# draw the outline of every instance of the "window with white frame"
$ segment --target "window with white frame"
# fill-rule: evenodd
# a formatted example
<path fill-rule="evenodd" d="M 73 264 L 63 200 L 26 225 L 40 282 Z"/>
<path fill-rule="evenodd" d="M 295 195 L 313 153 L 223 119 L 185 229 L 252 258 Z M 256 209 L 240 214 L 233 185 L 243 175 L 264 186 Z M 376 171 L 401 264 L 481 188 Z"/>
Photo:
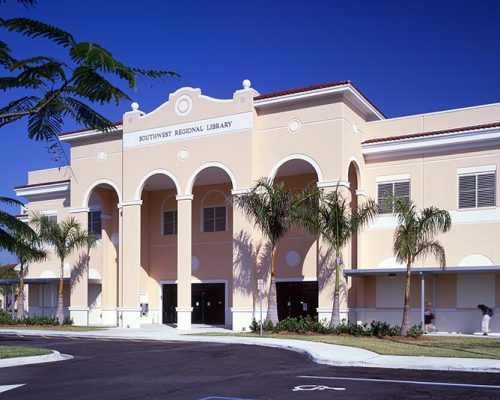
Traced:
<path fill-rule="evenodd" d="M 93 235 L 96 239 L 101 239 L 102 233 L 101 210 L 96 209 L 94 210 L 91 209 L 88 213 L 88 233 Z"/>
<path fill-rule="evenodd" d="M 226 206 L 219 206 L 217 207 L 211 207 L 203 208 L 203 232 L 211 232 L 226 231 Z"/>
<path fill-rule="evenodd" d="M 496 205 L 496 172 L 494 169 L 485 167 L 486 168 L 474 168 L 478 171 L 463 169 L 459 170 L 458 175 L 458 208 L 461 209 L 487 207 L 492 207 Z"/>
<path fill-rule="evenodd" d="M 389 200 L 389 198 L 397 197 L 403 200 L 410 201 L 410 180 L 402 180 L 400 181 L 385 181 L 377 183 L 377 197 L 378 201 L 379 213 L 394 213 L 394 202 Z"/>
<path fill-rule="evenodd" d="M 173 235 L 177 234 L 177 223 L 178 215 L 177 210 L 164 210 L 163 213 L 163 235 Z"/>

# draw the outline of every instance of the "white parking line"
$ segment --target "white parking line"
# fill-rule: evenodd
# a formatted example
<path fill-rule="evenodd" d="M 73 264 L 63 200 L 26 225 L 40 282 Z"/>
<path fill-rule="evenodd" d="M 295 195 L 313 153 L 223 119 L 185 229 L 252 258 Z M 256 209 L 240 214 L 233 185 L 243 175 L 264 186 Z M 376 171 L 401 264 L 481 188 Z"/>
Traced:
<path fill-rule="evenodd" d="M 420 381 L 398 380 L 375 379 L 365 378 L 334 377 L 315 376 L 298 376 L 298 378 L 314 379 L 331 380 L 358 381 L 385 383 L 411 384 L 418 385 L 442 386 L 449 387 L 465 387 L 470 388 L 491 389 L 500 390 L 500 386 L 492 385 L 465 384 L 455 383 L 436 382 Z"/>

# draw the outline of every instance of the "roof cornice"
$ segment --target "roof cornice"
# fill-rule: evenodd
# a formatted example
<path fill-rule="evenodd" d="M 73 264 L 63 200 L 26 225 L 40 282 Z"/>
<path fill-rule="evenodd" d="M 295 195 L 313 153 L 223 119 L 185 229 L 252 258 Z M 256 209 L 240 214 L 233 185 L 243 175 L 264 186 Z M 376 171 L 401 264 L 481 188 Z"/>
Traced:
<path fill-rule="evenodd" d="M 372 160 L 396 157 L 406 157 L 424 154 L 434 154 L 446 151 L 461 151 L 494 145 L 498 146 L 500 142 L 500 123 L 496 124 L 484 125 L 473 127 L 467 127 L 444 131 L 439 131 L 388 138 L 374 139 L 362 143 L 362 151 L 365 159 Z"/>
<path fill-rule="evenodd" d="M 27 197 L 44 195 L 60 193 L 69 192 L 70 186 L 70 180 L 63 180 L 61 181 L 56 181 L 25 185 L 15 187 L 14 190 L 17 196 L 23 197 Z"/>
<path fill-rule="evenodd" d="M 344 95 L 352 102 L 363 111 L 367 113 L 377 120 L 387 118 L 349 81 L 340 81 L 342 82 L 320 85 L 316 85 L 267 94 L 261 95 L 254 98 L 254 105 L 256 109 L 261 109 L 273 107 L 289 103 L 301 101 L 309 99 L 335 95 Z"/>
<path fill-rule="evenodd" d="M 69 142 L 86 138 L 100 136 L 106 134 L 110 134 L 121 133 L 124 125 L 120 122 L 115 124 L 116 130 L 108 132 L 103 132 L 99 130 L 85 128 L 79 130 L 66 132 L 60 135 L 59 138 L 60 141 Z"/>

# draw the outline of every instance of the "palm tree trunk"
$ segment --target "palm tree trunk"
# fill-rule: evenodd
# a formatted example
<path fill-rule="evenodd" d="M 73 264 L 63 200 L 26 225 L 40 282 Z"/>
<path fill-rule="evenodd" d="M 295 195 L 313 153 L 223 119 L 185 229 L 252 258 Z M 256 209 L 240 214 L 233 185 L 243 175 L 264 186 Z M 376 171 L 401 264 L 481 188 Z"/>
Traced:
<path fill-rule="evenodd" d="M 19 289 L 18 298 L 18 303 L 17 318 L 19 319 L 23 319 L 24 317 L 24 268 L 22 263 L 21 262 L 20 271 L 20 279 L 19 286 L 18 291 Z"/>
<path fill-rule="evenodd" d="M 340 289 L 340 268 L 342 261 L 340 256 L 337 252 L 335 263 L 335 283 L 334 294 L 333 305 L 332 316 L 330 326 L 332 329 L 340 324 L 340 306 L 339 301 L 340 295 L 339 297 Z"/>
<path fill-rule="evenodd" d="M 64 267 L 64 263 L 62 259 L 61 263 L 60 272 L 60 276 L 58 292 L 58 297 L 56 315 L 59 325 L 62 325 L 64 320 L 63 305 L 63 289 Z"/>
<path fill-rule="evenodd" d="M 268 306 L 266 318 L 266 321 L 270 321 L 274 324 L 278 323 L 279 319 L 278 320 L 277 303 L 277 295 L 275 273 L 275 251 L 274 247 L 272 251 L 271 266 L 271 279 L 269 292 L 268 297 Z"/>
<path fill-rule="evenodd" d="M 411 266 L 408 262 L 407 267 L 406 282 L 405 293 L 402 323 L 400 333 L 401 336 L 407 336 L 408 331 L 410 326 L 409 314 L 410 308 L 410 296 L 411 274 Z"/>

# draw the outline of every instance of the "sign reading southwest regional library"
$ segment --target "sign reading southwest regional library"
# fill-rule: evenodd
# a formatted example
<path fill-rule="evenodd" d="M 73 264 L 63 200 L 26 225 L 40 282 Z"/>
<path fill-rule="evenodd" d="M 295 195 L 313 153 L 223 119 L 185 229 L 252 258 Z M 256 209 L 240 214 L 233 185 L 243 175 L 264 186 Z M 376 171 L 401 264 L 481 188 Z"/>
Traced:
<path fill-rule="evenodd" d="M 253 118 L 252 112 L 244 113 L 203 120 L 195 121 L 187 123 L 167 126 L 128 133 L 124 135 L 123 139 L 124 147 L 129 148 L 164 143 L 171 141 L 221 134 L 252 128 Z"/>

